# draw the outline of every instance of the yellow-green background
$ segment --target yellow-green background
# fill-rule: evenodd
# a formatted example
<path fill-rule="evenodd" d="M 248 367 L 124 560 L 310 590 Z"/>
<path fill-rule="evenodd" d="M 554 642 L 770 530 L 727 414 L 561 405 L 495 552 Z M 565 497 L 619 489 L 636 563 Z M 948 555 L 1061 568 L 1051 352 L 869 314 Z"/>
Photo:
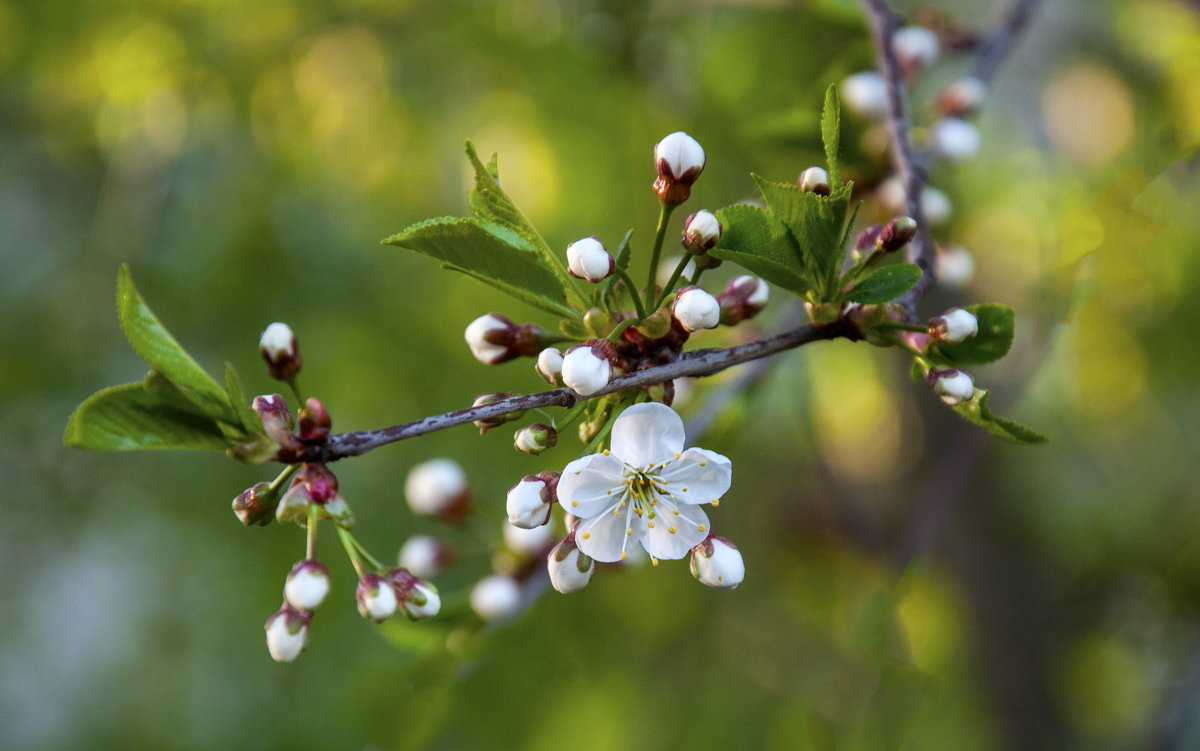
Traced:
<path fill-rule="evenodd" d="M 995 299 L 1017 308 L 1017 343 L 1008 360 L 974 372 L 999 411 L 1049 434 L 1050 445 L 1025 449 L 982 438 L 907 379 L 903 357 L 839 341 L 780 356 L 762 386 L 735 399 L 702 444 L 734 459 L 735 485 L 712 519 L 745 553 L 747 582 L 733 593 L 698 586 L 680 561 L 626 573 L 605 570 L 579 595 L 548 594 L 517 622 L 445 648 L 444 626 L 399 624 L 382 633 L 353 610 L 353 572 L 329 539 L 322 547 L 335 587 L 315 618 L 310 649 L 292 666 L 270 661 L 260 630 L 304 541 L 297 528 L 242 529 L 228 509 L 233 495 L 271 472 L 237 466 L 216 454 L 89 454 L 60 446 L 71 409 L 94 390 L 144 375 L 121 335 L 112 302 L 117 265 L 126 261 L 150 305 L 211 372 L 232 360 L 253 392 L 274 390 L 257 360 L 257 335 L 270 320 L 288 320 L 302 339 L 304 389 L 323 398 L 339 429 L 380 426 L 462 406 L 482 391 L 540 389 L 528 363 L 489 369 L 471 359 L 460 332 L 489 309 L 553 324 L 501 295 L 378 240 L 426 217 L 465 214 L 465 138 L 499 157 L 504 184 L 554 247 L 594 233 L 613 246 L 630 226 L 643 259 L 655 216 L 650 148 L 665 133 L 684 128 L 704 143 L 709 161 L 688 208 L 717 207 L 752 196 L 751 170 L 784 182 L 820 158 L 816 122 L 824 87 L 872 61 L 855 2 L 633 3 L 583 1 L 0 0 L 0 720 L 3 748 L 1037 749 L 1192 749 L 1200 746 L 1200 565 L 1197 208 L 1195 146 L 1200 125 L 1200 18 L 1191 2 L 1048 0 L 999 76 L 979 124 L 985 145 L 977 161 L 931 172 L 957 204 L 952 223 L 935 234 L 974 251 L 979 275 L 967 291 L 938 290 L 922 310 Z M 508 488 L 523 474 L 559 467 L 579 451 L 571 437 L 539 460 L 512 452 L 503 428 L 481 439 L 468 427 L 418 439 L 336 467 L 364 543 L 388 559 L 411 532 L 441 530 L 408 514 L 401 489 L 408 467 L 431 456 L 452 455 L 467 467 L 481 511 L 461 564 L 441 582 L 451 610 L 488 566 Z M 927 123 L 936 88 L 970 66 L 965 57 L 944 61 L 914 90 L 917 119 Z M 847 117 L 846 158 L 863 183 L 882 174 L 857 143 L 864 124 Z M 940 4 L 981 26 L 998 15 L 981 0 Z M 789 314 L 777 293 L 765 327 Z M 925 554 L 901 577 L 897 566 L 913 549 Z"/>

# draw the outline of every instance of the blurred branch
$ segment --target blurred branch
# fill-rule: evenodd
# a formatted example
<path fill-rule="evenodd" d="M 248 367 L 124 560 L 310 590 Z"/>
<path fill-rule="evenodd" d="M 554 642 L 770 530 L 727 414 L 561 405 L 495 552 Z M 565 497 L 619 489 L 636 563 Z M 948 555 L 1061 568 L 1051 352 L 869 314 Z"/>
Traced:
<path fill-rule="evenodd" d="M 1040 0 L 1013 0 L 1003 21 L 987 34 L 980 43 L 974 68 L 973 75 L 986 84 L 990 83 L 1017 39 L 1028 23 L 1033 10 Z M 1194 0 L 1199 5 L 1200 0 Z"/>

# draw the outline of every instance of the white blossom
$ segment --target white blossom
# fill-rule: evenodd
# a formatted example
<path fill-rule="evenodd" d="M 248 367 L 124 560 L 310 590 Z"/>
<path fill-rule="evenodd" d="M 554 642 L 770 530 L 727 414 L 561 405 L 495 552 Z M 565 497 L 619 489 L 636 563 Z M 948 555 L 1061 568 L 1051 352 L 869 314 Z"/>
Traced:
<path fill-rule="evenodd" d="M 705 153 L 699 142 L 686 133 L 679 131 L 666 136 L 655 147 L 655 160 L 656 168 L 660 175 L 690 185 L 699 175 L 706 163 Z"/>
<path fill-rule="evenodd" d="M 446 458 L 436 458 L 413 467 L 406 478 L 405 487 L 405 494 L 409 505 L 415 513 L 426 516 L 443 517 L 464 503 L 464 499 L 470 494 L 466 476 L 461 467 L 453 460 Z"/>
<path fill-rule="evenodd" d="M 586 237 L 567 246 L 568 272 L 573 276 L 592 282 L 599 282 L 612 274 L 615 268 L 614 259 L 597 237 Z"/>
<path fill-rule="evenodd" d="M 702 583 L 710 587 L 728 589 L 736 588 L 744 579 L 745 571 L 744 561 L 740 552 L 733 544 L 724 538 L 711 536 L 693 549 L 690 565 L 692 574 Z"/>
<path fill-rule="evenodd" d="M 484 364 L 496 364 L 510 358 L 510 348 L 505 340 L 513 328 L 513 323 L 503 316 L 495 313 L 488 313 L 472 321 L 465 330 L 464 337 L 474 357 Z"/>
<path fill-rule="evenodd" d="M 717 503 L 732 483 L 731 463 L 725 456 L 700 448 L 685 449 L 683 420 L 670 408 L 658 403 L 641 403 L 628 408 L 613 422 L 610 450 L 584 457 L 568 464 L 561 475 L 557 493 L 560 506 L 581 520 L 576 530 L 576 543 L 586 555 L 604 563 L 624 559 L 631 546 L 641 544 L 654 559 L 679 559 L 708 536 L 708 519 L 700 504 Z"/>
<path fill-rule="evenodd" d="M 324 565 L 314 560 L 304 560 L 295 564 L 287 578 L 284 589 L 284 596 L 288 603 L 298 609 L 311 611 L 321 604 L 329 592 L 330 582 L 328 571 Z"/>
<path fill-rule="evenodd" d="M 938 96 L 938 105 L 945 114 L 955 116 L 960 116 L 972 114 L 982 106 L 987 97 L 987 85 L 981 80 L 971 75 L 952 82 L 942 89 Z"/>
<path fill-rule="evenodd" d="M 425 619 L 436 615 L 440 610 L 440 596 L 435 586 L 429 582 L 418 581 L 400 602 L 400 606 L 408 617 L 413 620 Z"/>
<path fill-rule="evenodd" d="M 566 594 L 580 590 L 590 582 L 595 570 L 595 561 L 581 552 L 575 544 L 573 534 L 569 536 L 554 547 L 547 557 L 547 568 L 552 586 L 560 593 Z"/>
<path fill-rule="evenodd" d="M 286 603 L 282 608 L 270 617 L 265 624 L 266 641 L 270 655 L 276 662 L 292 662 L 307 645 L 310 617 Z"/>
<path fill-rule="evenodd" d="M 588 396 L 600 390 L 610 382 L 613 376 L 612 361 L 598 348 L 586 344 L 571 347 L 564 356 L 561 374 L 565 385 L 583 396 Z"/>
<path fill-rule="evenodd" d="M 399 550 L 397 558 L 399 565 L 419 577 L 428 579 L 440 575 L 457 555 L 452 544 L 428 535 L 414 535 L 406 540 Z"/>
<path fill-rule="evenodd" d="M 361 578 L 356 589 L 356 596 L 359 612 L 366 618 L 377 623 L 388 619 L 396 612 L 398 605 L 395 589 L 389 581 L 378 574 L 368 573 Z"/>
<path fill-rule="evenodd" d="M 521 607 L 522 595 L 519 583 L 511 577 L 503 574 L 495 574 L 484 578 L 477 583 L 470 593 L 470 606 L 485 621 L 499 620 L 516 614 Z"/>
<path fill-rule="evenodd" d="M 847 108 L 864 117 L 876 118 L 884 116 L 887 111 L 887 88 L 882 76 L 873 70 L 854 73 L 842 80 L 840 87 L 841 99 Z"/>
<path fill-rule="evenodd" d="M 804 170 L 799 177 L 797 183 L 800 190 L 806 192 L 810 192 L 822 195 L 829 195 L 830 191 L 830 187 L 829 176 L 826 170 L 818 166 L 813 166 Z"/>
<path fill-rule="evenodd" d="M 557 474 L 553 479 L 553 484 L 540 475 L 531 475 L 525 477 L 508 491 L 506 499 L 506 508 L 509 524 L 515 527 L 529 529 L 544 525 L 549 521 L 551 508 L 555 499 L 554 490 L 557 480 Z"/>
<path fill-rule="evenodd" d="M 905 71 L 909 73 L 919 72 L 935 62 L 940 52 L 940 44 L 936 34 L 923 26 L 911 25 L 897 30 L 892 36 L 892 48 Z"/>
<path fill-rule="evenodd" d="M 716 297 L 696 286 L 690 286 L 682 289 L 677 293 L 672 307 L 672 313 L 683 328 L 689 331 L 715 328 L 720 322 L 720 305 Z"/>
<path fill-rule="evenodd" d="M 952 344 L 961 342 L 967 338 L 974 336 L 978 333 L 978 321 L 975 315 L 961 308 L 953 308 L 930 321 L 929 328 L 930 334 L 935 340 Z"/>
<path fill-rule="evenodd" d="M 701 210 L 690 215 L 685 222 L 683 244 L 695 252 L 702 253 L 714 247 L 721 235 L 722 229 L 720 222 L 712 212 L 705 210 Z"/>
<path fill-rule="evenodd" d="M 564 357 L 561 351 L 553 347 L 547 347 L 539 353 L 535 367 L 536 373 L 552 385 L 560 385 L 562 381 L 561 375 Z"/>
<path fill-rule="evenodd" d="M 980 150 L 981 140 L 978 130 L 973 124 L 956 117 L 945 117 L 931 126 L 928 135 L 928 142 L 931 150 L 936 154 L 950 161 L 964 161 L 974 158 Z"/>
<path fill-rule="evenodd" d="M 266 327 L 260 338 L 260 352 L 271 362 L 278 362 L 295 356 L 297 345 L 297 341 L 293 331 L 285 322 L 273 322 Z"/>
<path fill-rule="evenodd" d="M 934 390 L 946 404 L 953 406 L 963 402 L 968 401 L 974 397 L 974 381 L 968 373 L 954 369 L 931 371 L 931 380 Z"/>
<path fill-rule="evenodd" d="M 936 266 L 936 276 L 938 285 L 954 289 L 965 287 L 974 279 L 975 265 L 972 254 L 965 248 L 959 245 L 953 245 L 941 249 L 937 257 Z"/>

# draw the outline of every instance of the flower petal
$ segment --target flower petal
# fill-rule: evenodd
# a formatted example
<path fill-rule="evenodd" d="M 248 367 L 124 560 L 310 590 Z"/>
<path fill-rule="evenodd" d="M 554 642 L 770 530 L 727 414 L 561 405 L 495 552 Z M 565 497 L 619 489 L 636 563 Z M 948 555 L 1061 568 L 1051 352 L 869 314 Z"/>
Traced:
<path fill-rule="evenodd" d="M 694 505 L 687 505 L 676 507 L 667 500 L 660 498 L 656 508 L 658 513 L 653 521 L 654 527 L 648 528 L 643 544 L 652 557 L 667 560 L 679 559 L 687 555 L 691 548 L 703 541 L 708 535 L 708 519 L 703 509 Z"/>
<path fill-rule="evenodd" d="M 631 467 L 644 467 L 670 459 L 683 449 L 685 436 L 683 422 L 677 413 L 669 407 L 659 403 L 649 402 L 631 406 L 619 415 L 613 425 L 611 436 L 612 454 Z"/>
<path fill-rule="evenodd" d="M 724 456 L 708 450 L 699 448 L 690 448 L 682 453 L 679 459 L 668 464 L 661 474 L 662 479 L 668 481 L 665 490 L 673 502 L 680 504 L 707 504 L 719 499 L 727 492 L 731 485 L 732 471 L 730 460 Z"/>
<path fill-rule="evenodd" d="M 624 553 L 641 541 L 646 531 L 645 520 L 632 512 L 633 504 L 627 504 L 624 508 L 618 505 L 604 513 L 581 522 L 576 531 L 576 545 L 585 554 L 600 562 L 612 562 L 621 560 Z"/>
<path fill-rule="evenodd" d="M 561 474 L 557 489 L 559 503 L 566 511 L 580 518 L 586 519 L 597 515 L 618 502 L 624 489 L 623 471 L 624 465 L 614 456 L 597 453 L 570 462 Z"/>

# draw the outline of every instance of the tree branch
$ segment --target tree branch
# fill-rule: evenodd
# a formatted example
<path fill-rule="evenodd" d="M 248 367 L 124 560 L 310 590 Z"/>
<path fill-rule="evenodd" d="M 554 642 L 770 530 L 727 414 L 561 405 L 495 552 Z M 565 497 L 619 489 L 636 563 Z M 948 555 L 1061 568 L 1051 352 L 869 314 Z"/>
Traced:
<path fill-rule="evenodd" d="M 361 455 L 381 446 L 417 436 L 464 424 L 522 411 L 550 406 L 571 407 L 582 399 L 590 399 L 625 390 L 647 386 L 683 377 L 711 375 L 738 364 L 756 360 L 815 341 L 844 337 L 857 338 L 846 323 L 836 322 L 824 327 L 809 325 L 797 327 L 768 338 L 728 348 L 710 348 L 687 352 L 674 362 L 643 369 L 615 377 L 605 388 L 585 397 L 565 388 L 505 399 L 486 405 L 461 409 L 385 428 L 336 434 L 323 443 L 305 446 L 302 450 L 280 459 L 288 463 L 305 462 L 329 462 L 347 457 Z"/>
<path fill-rule="evenodd" d="M 978 46 L 977 57 L 973 70 L 973 76 L 986 84 L 990 83 L 1018 37 L 1028 23 L 1033 10 L 1040 0 L 1013 0 L 1003 21 L 985 36 Z"/>

